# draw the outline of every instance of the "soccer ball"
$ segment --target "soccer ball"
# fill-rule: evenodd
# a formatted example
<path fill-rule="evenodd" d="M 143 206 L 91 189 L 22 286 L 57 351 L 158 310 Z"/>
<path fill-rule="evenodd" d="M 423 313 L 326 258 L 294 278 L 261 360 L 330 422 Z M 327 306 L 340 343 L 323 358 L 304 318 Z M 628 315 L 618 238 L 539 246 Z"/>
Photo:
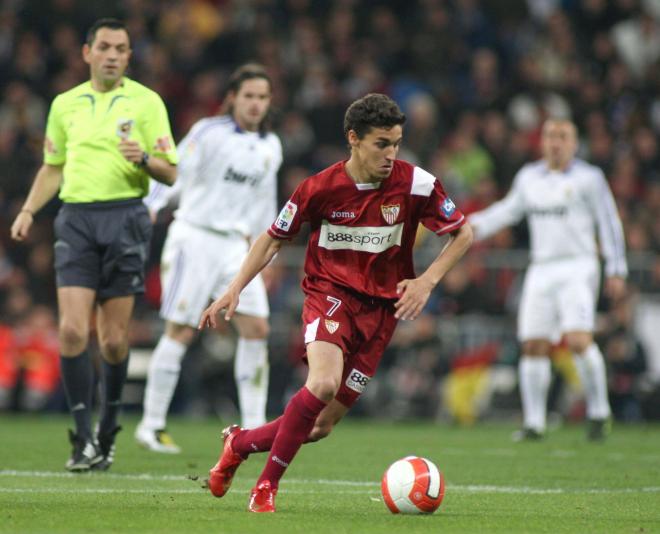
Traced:
<path fill-rule="evenodd" d="M 382 494 L 385 504 L 392 513 L 412 514 L 433 513 L 440 505 L 444 496 L 445 487 L 443 475 L 434 463 L 423 457 L 409 456 L 395 462 L 387 469 L 382 478 L 381 487 Z"/>

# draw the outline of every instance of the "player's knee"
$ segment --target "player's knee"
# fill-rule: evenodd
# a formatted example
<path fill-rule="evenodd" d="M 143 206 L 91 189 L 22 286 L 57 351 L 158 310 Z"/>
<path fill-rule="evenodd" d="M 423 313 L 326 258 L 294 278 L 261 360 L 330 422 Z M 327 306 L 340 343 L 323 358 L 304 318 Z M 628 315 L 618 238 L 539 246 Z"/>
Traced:
<path fill-rule="evenodd" d="M 128 343 L 126 337 L 120 332 L 116 332 L 105 335 L 99 342 L 101 352 L 104 358 L 111 363 L 120 363 L 128 355 Z"/>
<path fill-rule="evenodd" d="M 187 346 L 191 345 L 195 337 L 196 333 L 194 329 L 187 325 L 181 325 L 171 322 L 167 322 L 165 330 L 165 335 L 171 339 Z"/>
<path fill-rule="evenodd" d="M 548 340 L 542 340 L 527 340 L 522 343 L 522 351 L 525 356 L 541 356 L 546 357 L 550 354 L 551 344 Z"/>
<path fill-rule="evenodd" d="M 566 343 L 570 351 L 574 353 L 581 354 L 590 346 L 593 341 L 593 337 L 590 333 L 584 332 L 575 332 L 566 334 L 565 339 Z"/>
<path fill-rule="evenodd" d="M 270 334 L 270 327 L 268 321 L 262 318 L 252 318 L 251 320 L 242 322 L 243 323 L 238 324 L 239 335 L 244 338 L 249 339 L 267 339 Z"/>
<path fill-rule="evenodd" d="M 61 320 L 59 327 L 59 339 L 62 352 L 72 354 L 82 352 L 86 348 L 88 341 L 88 329 L 86 325 L 77 324 L 66 320 Z"/>
<path fill-rule="evenodd" d="M 308 442 L 313 442 L 318 441 L 328 436 L 332 432 L 333 426 L 331 423 L 319 423 L 317 422 L 308 437 Z"/>
<path fill-rule="evenodd" d="M 333 377 L 322 377 L 312 380 L 308 380 L 306 386 L 308 390 L 323 402 L 330 402 L 336 395 L 340 385 L 340 380 Z"/>

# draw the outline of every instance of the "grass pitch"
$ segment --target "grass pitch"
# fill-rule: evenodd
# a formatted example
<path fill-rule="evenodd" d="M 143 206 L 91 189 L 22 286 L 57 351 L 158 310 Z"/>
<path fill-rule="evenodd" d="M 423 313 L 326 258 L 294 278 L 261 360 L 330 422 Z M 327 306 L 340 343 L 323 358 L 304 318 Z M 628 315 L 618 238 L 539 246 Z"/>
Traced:
<path fill-rule="evenodd" d="M 489 424 L 466 429 L 428 423 L 395 423 L 356 419 L 344 420 L 327 440 L 304 446 L 281 483 L 276 514 L 259 515 L 246 512 L 247 498 L 266 458 L 263 454 L 253 455 L 239 470 L 230 493 L 222 499 L 215 499 L 202 486 L 209 467 L 215 463 L 219 449 L 220 421 L 171 420 L 170 429 L 185 452 L 175 456 L 156 454 L 140 449 L 132 439 L 136 418 L 123 417 L 124 431 L 119 434 L 115 466 L 107 473 L 71 475 L 62 468 L 70 452 L 65 433 L 70 418 L 50 415 L 41 417 L 0 417 L 0 533 L 152 532 L 356 534 L 367 533 L 493 532 L 606 533 L 660 532 L 660 426 L 617 426 L 606 443 L 588 443 L 581 426 L 569 426 L 552 432 L 544 442 L 512 444 L 509 437 L 514 428 L 511 424 Z M 389 514 L 380 496 L 379 481 L 388 464 L 410 453 L 433 459 L 443 473 L 447 484 L 445 498 L 439 510 L 431 516 L 402 516 Z"/>

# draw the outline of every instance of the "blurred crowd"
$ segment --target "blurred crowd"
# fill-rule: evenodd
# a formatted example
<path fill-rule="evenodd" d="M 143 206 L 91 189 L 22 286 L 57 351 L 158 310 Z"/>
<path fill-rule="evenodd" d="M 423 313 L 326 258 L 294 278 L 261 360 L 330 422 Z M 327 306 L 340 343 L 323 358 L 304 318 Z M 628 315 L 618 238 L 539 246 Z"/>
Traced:
<path fill-rule="evenodd" d="M 0 407 L 42 408 L 57 388 L 57 361 L 52 221 L 58 202 L 53 200 L 37 217 L 28 243 L 19 246 L 9 240 L 8 229 L 42 160 L 43 130 L 52 97 L 89 78 L 80 51 L 86 30 L 100 16 L 115 16 L 127 21 L 133 50 L 129 75 L 160 93 L 166 103 L 177 141 L 198 118 L 218 113 L 227 76 L 240 63 L 252 59 L 265 65 L 273 79 L 277 130 L 283 142 L 285 160 L 280 176 L 280 198 L 284 200 L 300 180 L 347 155 L 341 124 L 347 104 L 368 92 L 385 92 L 394 98 L 408 116 L 400 158 L 415 162 L 442 179 L 458 206 L 467 213 L 483 208 L 505 193 L 521 164 L 539 157 L 540 126 L 547 116 L 571 117 L 580 131 L 580 156 L 603 168 L 613 190 L 624 225 L 631 266 L 631 296 L 618 303 L 603 302 L 600 338 L 609 363 L 613 398 L 623 398 L 616 414 L 631 421 L 646 415 L 637 383 L 648 367 L 644 347 L 635 336 L 631 309 L 639 295 L 660 294 L 660 0 L 112 0 L 0 0 L 0 229 Z M 524 260 L 508 251 L 527 247 L 526 228 L 521 225 L 477 246 L 445 280 L 413 331 L 400 328 L 374 394 L 393 401 L 392 414 L 436 417 L 442 404 L 458 421 L 469 422 L 478 416 L 477 400 L 494 387 L 483 371 L 503 362 L 511 367 L 517 355 L 512 323 Z M 300 378 L 291 370 L 299 344 L 299 262 L 273 266 L 268 280 L 273 310 L 274 402 L 281 402 L 290 382 Z M 166 214 L 157 222 L 147 291 L 138 311 L 133 334 L 135 346 L 151 347 L 158 335 L 158 257 L 170 215 Z M 422 264 L 439 245 L 422 233 L 418 247 Z M 470 316 L 498 317 L 493 327 L 473 326 Z M 465 370 L 472 372 L 465 383 L 454 381 Z M 201 343 L 197 352 L 211 353 Z M 468 411 L 459 396 L 467 396 Z"/>

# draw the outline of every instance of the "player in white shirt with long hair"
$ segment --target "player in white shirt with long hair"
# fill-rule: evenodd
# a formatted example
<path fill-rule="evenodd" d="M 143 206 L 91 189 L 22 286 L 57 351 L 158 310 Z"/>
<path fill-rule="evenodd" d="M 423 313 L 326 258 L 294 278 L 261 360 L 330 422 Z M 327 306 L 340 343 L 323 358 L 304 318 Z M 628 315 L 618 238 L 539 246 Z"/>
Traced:
<path fill-rule="evenodd" d="M 482 211 L 472 214 L 469 219 L 477 239 L 483 239 L 527 217 L 531 242 L 531 263 L 525 278 L 518 317 L 518 338 L 522 345 L 522 354 L 519 364 L 519 377 L 523 411 L 523 428 L 514 438 L 531 440 L 543 438 L 546 427 L 547 394 L 551 378 L 550 346 L 563 336 L 572 353 L 585 393 L 587 409 L 589 439 L 597 440 L 605 437 L 611 415 L 608 397 L 605 365 L 602 354 L 593 339 L 595 315 L 600 280 L 597 235 L 605 265 L 605 294 L 614 300 L 624 294 L 627 268 L 623 230 L 612 195 L 603 172 L 598 168 L 575 157 L 577 149 L 577 132 L 574 123 L 564 119 L 550 119 L 545 122 L 542 132 L 543 159 L 526 165 L 519 171 L 506 197 Z"/>
<path fill-rule="evenodd" d="M 210 301 L 222 294 L 237 272 L 248 250 L 250 240 L 265 230 L 277 214 L 276 176 L 282 161 L 282 150 L 279 138 L 268 130 L 272 83 L 262 66 L 247 64 L 238 68 L 230 78 L 226 101 L 228 114 L 199 120 L 179 145 L 181 161 L 177 189 L 166 190 L 155 184 L 145 201 L 152 211 L 157 211 L 172 200 L 173 195 L 180 195 L 174 222 L 170 226 L 162 254 L 161 269 L 163 292 L 161 315 L 166 321 L 165 331 L 153 352 L 145 392 L 143 417 L 135 432 L 137 442 L 152 451 L 174 453 L 180 450 L 166 431 L 166 417 L 180 373 L 182 359 L 195 337 L 200 316 Z M 265 423 L 269 368 L 267 350 L 269 306 L 263 280 L 259 277 L 245 288 L 233 323 L 239 335 L 234 368 L 243 427 L 253 428 Z"/>

